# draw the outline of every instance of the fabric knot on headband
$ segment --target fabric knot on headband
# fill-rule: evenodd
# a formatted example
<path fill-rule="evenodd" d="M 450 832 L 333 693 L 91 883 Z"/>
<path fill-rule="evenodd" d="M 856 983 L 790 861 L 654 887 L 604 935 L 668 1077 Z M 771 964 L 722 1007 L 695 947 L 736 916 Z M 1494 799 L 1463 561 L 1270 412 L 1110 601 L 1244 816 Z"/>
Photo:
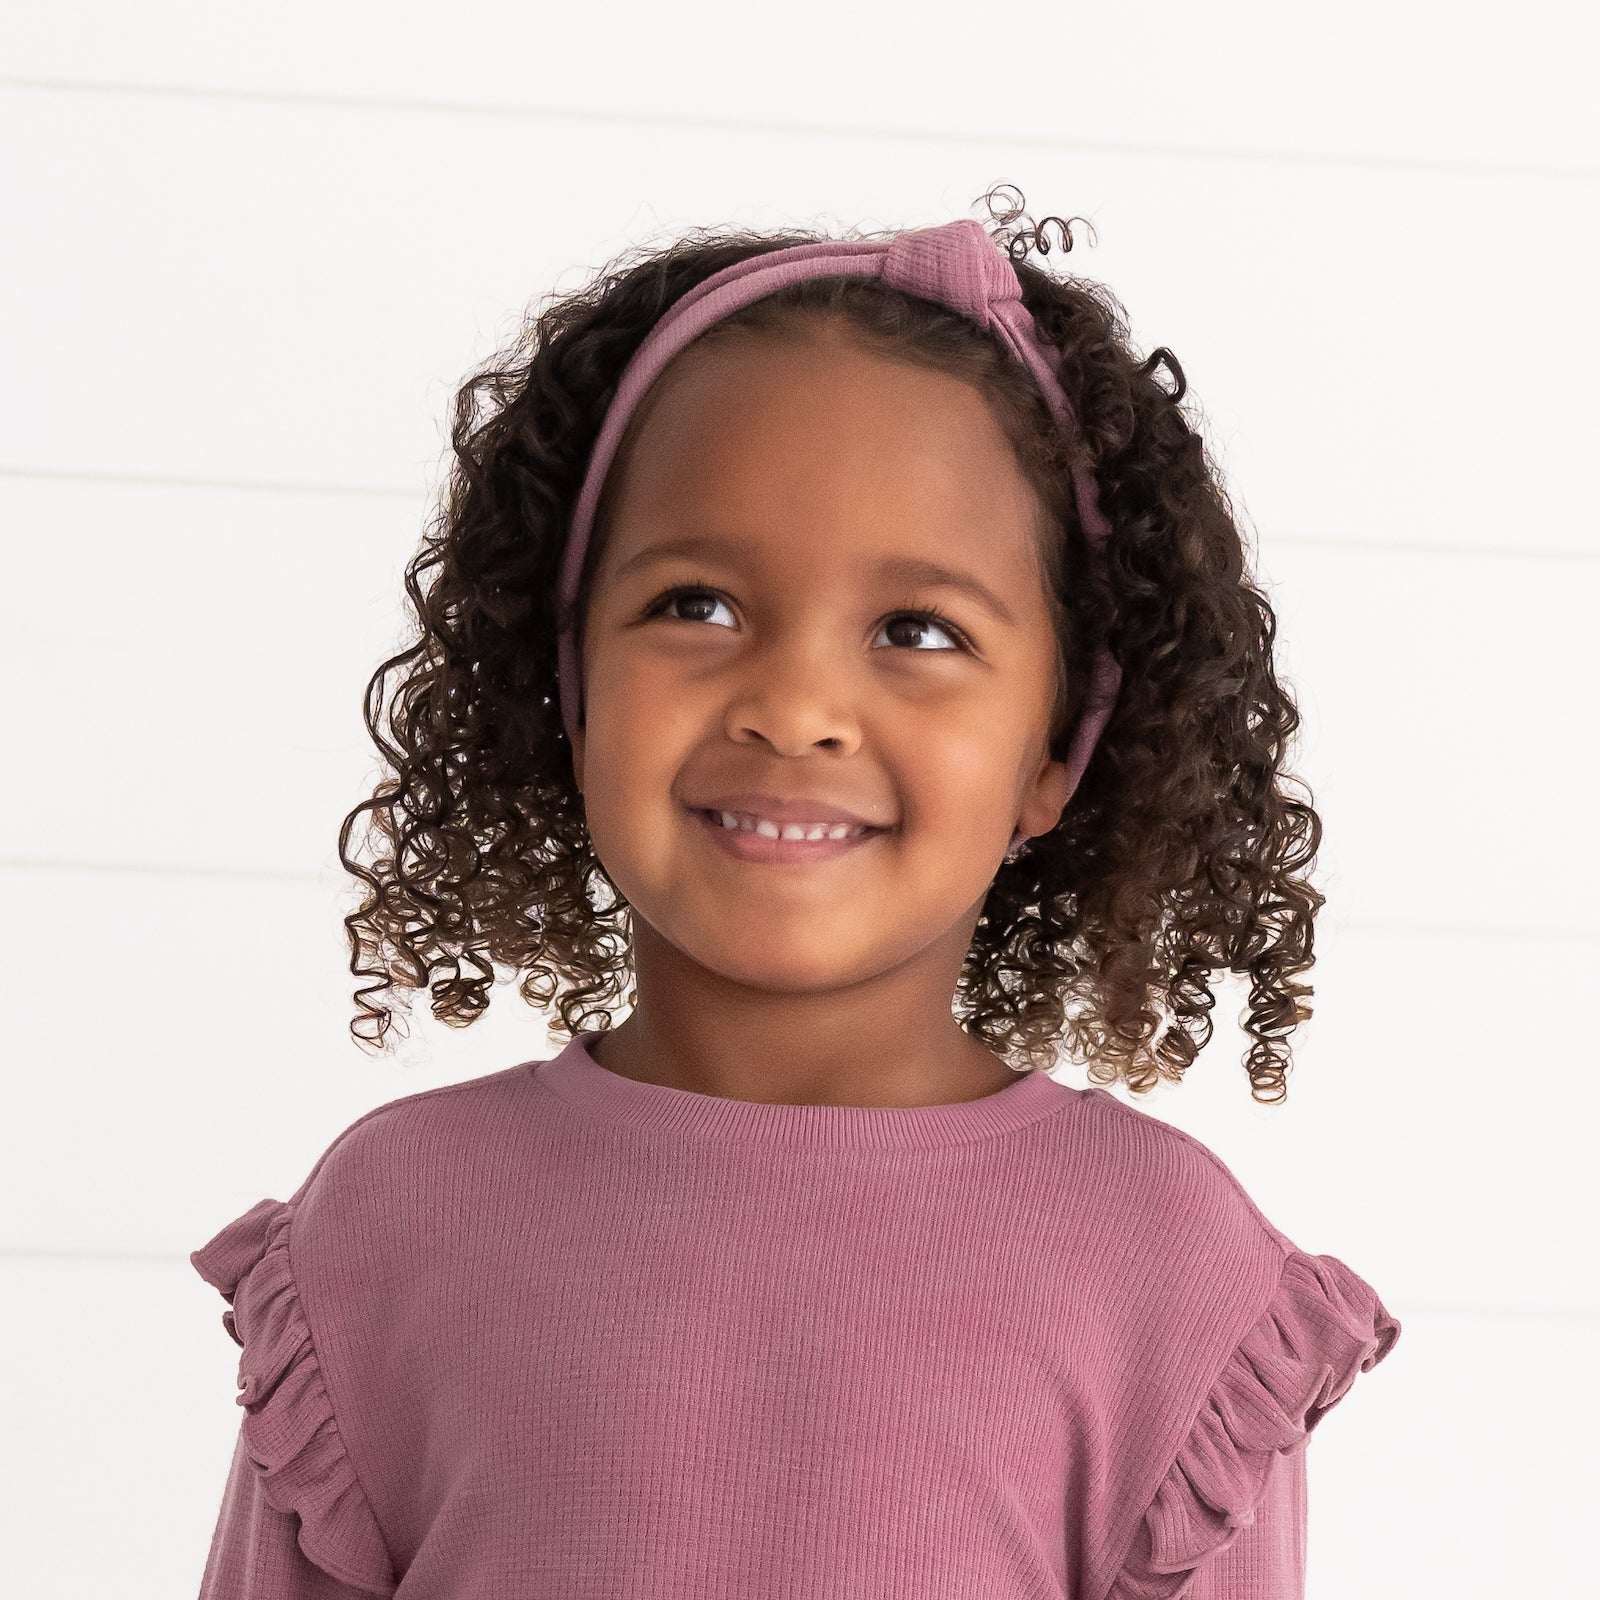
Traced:
<path fill-rule="evenodd" d="M 558 636 L 558 674 L 563 722 L 575 745 L 582 711 L 581 658 L 576 635 L 575 600 L 600 492 L 630 415 L 669 361 L 705 329 L 737 309 L 805 279 L 840 276 L 877 277 L 893 289 L 951 308 L 994 336 L 1030 371 L 1059 427 L 1072 427 L 1074 417 L 1057 375 L 1058 356 L 1039 337 L 1009 257 L 974 218 L 902 232 L 887 240 L 820 240 L 751 256 L 715 273 L 679 297 L 654 324 L 626 364 L 595 440 L 570 524 L 560 572 L 558 617 L 566 621 Z M 1076 787 L 1115 704 L 1122 671 L 1103 644 L 1096 658 L 1084 709 L 1070 739 L 1066 760 L 1069 797 Z M 1074 497 L 1087 540 L 1097 560 L 1109 534 L 1092 471 L 1081 465 L 1073 472 Z"/>
<path fill-rule="evenodd" d="M 885 283 L 919 297 L 933 299 L 984 327 L 990 322 L 990 309 L 1009 301 L 1022 308 L 1021 286 L 1009 262 L 995 247 L 981 223 L 973 219 L 962 219 L 941 226 L 903 232 L 890 241 L 884 254 L 881 275 Z"/>

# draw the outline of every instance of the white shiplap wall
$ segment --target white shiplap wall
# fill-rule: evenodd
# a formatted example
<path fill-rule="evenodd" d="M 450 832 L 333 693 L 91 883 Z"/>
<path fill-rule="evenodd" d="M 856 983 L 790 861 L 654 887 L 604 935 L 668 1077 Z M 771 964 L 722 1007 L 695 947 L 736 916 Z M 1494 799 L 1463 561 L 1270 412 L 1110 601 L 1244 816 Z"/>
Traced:
<path fill-rule="evenodd" d="M 9 1425 L 0 1486 L 9 1581 L 34 1600 L 194 1592 L 237 1425 L 233 1347 L 186 1253 L 262 1195 L 286 1196 L 334 1134 L 372 1104 L 547 1053 L 543 1024 L 506 993 L 464 1034 L 417 1017 L 400 1066 L 351 1045 L 335 829 L 373 773 L 359 710 L 365 676 L 402 633 L 398 578 L 438 478 L 451 388 L 547 288 L 574 286 L 625 243 L 704 223 L 902 226 L 963 216 L 991 183 L 1018 183 L 1034 212 L 1090 217 L 1098 242 L 1068 263 L 1120 294 L 1141 347 L 1177 351 L 1280 610 L 1282 659 L 1307 717 L 1300 762 L 1327 823 L 1315 1020 L 1301 1031 L 1287 1107 L 1254 1106 L 1239 1066 L 1238 989 L 1223 993 L 1217 1036 L 1182 1086 L 1140 1103 L 1204 1138 L 1303 1247 L 1341 1255 L 1376 1285 L 1407 1330 L 1391 1360 L 1359 1384 L 1312 1448 L 1311 1598 L 1578 1592 L 1590 1573 L 1577 1529 L 1595 1499 L 1593 1365 L 1600 1298 L 1588 1240 L 1595 1092 L 1594 619 L 1600 583 L 1592 482 L 1600 128 L 1592 114 L 1593 32 L 1569 5 L 1174 5 L 946 10 L 823 2 L 798 13 L 729 5 L 575 7 L 49 3 L 14 0 L 1 17 L 0 635 L 5 999 L 0 1341 Z"/>

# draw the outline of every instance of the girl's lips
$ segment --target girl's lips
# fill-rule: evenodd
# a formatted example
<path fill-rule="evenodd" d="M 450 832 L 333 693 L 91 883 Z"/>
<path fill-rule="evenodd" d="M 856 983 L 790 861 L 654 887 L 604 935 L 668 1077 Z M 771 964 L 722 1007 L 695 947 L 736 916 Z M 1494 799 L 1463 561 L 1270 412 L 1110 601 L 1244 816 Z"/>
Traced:
<path fill-rule="evenodd" d="M 774 864 L 807 864 L 829 860 L 868 843 L 889 829 L 870 827 L 859 833 L 841 838 L 799 839 L 772 838 L 757 832 L 724 827 L 717 813 L 688 807 L 701 825 L 714 835 L 714 842 L 729 854 L 740 860 Z"/>

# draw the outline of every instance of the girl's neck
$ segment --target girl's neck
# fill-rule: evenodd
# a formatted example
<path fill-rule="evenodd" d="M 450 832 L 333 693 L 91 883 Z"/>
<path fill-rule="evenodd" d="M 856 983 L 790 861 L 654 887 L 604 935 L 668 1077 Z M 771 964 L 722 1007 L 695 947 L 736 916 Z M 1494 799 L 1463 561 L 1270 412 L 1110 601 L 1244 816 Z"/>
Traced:
<path fill-rule="evenodd" d="M 599 1065 L 625 1079 L 729 1099 L 770 1104 L 875 1107 L 912 1107 L 969 1102 L 998 1092 L 1016 1083 L 1020 1075 L 951 1021 L 951 1035 L 934 1047 L 908 1051 L 884 1046 L 869 1037 L 842 1048 L 800 1039 L 782 1052 L 746 1044 L 710 1028 L 689 1038 L 647 1024 L 637 1010 L 620 1025 L 595 1037 L 588 1052 Z"/>

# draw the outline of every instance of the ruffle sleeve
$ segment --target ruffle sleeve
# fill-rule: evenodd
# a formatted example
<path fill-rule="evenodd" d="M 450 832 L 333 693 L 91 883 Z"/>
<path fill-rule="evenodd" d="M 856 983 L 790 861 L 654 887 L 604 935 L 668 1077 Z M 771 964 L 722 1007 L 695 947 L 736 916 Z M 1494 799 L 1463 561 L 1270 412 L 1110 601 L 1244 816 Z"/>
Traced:
<path fill-rule="evenodd" d="M 228 1301 L 222 1324 L 241 1349 L 237 1403 L 245 1408 L 240 1438 L 270 1506 L 298 1516 L 298 1545 L 309 1561 L 342 1582 L 371 1595 L 391 1597 L 397 1585 L 393 1566 L 375 1517 L 346 1453 L 291 1269 L 288 1247 L 294 1204 L 265 1199 L 229 1224 L 189 1257 L 195 1270 Z"/>
<path fill-rule="evenodd" d="M 1280 1281 L 1265 1312 L 1232 1352 L 1144 1515 L 1130 1552 L 1104 1600 L 1181 1600 L 1206 1558 L 1231 1544 L 1254 1520 L 1268 1488 L 1268 1474 L 1276 1455 L 1300 1449 L 1321 1418 L 1346 1394 L 1358 1373 L 1369 1370 L 1389 1353 L 1401 1329 L 1365 1281 L 1337 1258 L 1294 1251 L 1286 1258 Z"/>

